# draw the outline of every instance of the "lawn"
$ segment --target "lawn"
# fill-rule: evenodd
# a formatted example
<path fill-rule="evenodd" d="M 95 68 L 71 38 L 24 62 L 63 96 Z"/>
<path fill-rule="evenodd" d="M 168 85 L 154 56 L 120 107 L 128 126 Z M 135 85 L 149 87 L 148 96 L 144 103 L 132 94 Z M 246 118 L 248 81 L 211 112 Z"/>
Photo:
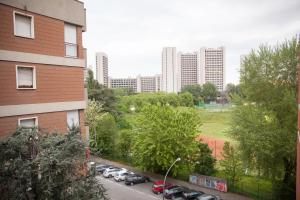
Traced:
<path fill-rule="evenodd" d="M 200 127 L 201 135 L 209 137 L 223 140 L 228 141 L 232 141 L 232 140 L 228 134 L 228 131 L 230 127 L 230 126 L 231 115 L 232 111 L 230 111 L 210 112 L 209 110 L 205 110 L 199 109 L 198 111 L 200 115 L 202 126 Z"/>

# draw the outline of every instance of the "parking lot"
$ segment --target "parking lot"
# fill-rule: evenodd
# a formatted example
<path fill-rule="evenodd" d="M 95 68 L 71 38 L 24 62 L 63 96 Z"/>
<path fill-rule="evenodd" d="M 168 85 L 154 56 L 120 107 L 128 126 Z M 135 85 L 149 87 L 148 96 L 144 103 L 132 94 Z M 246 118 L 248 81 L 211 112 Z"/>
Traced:
<path fill-rule="evenodd" d="M 111 200 L 153 200 L 162 199 L 161 195 L 156 195 L 152 193 L 151 188 L 152 184 L 151 182 L 138 184 L 131 186 L 129 186 L 125 185 L 123 181 L 121 182 L 117 182 L 112 178 L 104 178 L 103 176 L 99 175 L 95 177 L 101 181 L 101 182 L 107 190 L 107 193 Z"/>
<path fill-rule="evenodd" d="M 98 173 L 97 174 L 96 178 L 103 184 L 107 191 L 108 196 L 113 200 L 142 200 L 140 199 L 147 200 L 162 199 L 162 195 L 157 195 L 152 192 L 152 182 L 145 183 L 141 183 L 130 186 L 125 185 L 124 181 L 118 182 L 115 181 L 114 178 L 105 178 L 102 174 Z M 180 185 L 197 191 L 202 191 L 207 194 L 212 194 L 220 196 L 224 200 L 252 200 L 251 198 L 232 193 L 228 192 L 226 193 L 197 186 L 184 181 L 182 181 L 171 178 L 168 177 L 168 181 L 176 185 Z M 134 168 L 130 166 L 107 160 L 97 157 L 93 157 L 93 160 L 98 163 L 102 163 L 111 165 L 116 166 L 120 168 L 125 168 L 136 173 L 148 176 L 153 181 L 162 180 L 163 176 L 151 173 L 146 173 Z"/>

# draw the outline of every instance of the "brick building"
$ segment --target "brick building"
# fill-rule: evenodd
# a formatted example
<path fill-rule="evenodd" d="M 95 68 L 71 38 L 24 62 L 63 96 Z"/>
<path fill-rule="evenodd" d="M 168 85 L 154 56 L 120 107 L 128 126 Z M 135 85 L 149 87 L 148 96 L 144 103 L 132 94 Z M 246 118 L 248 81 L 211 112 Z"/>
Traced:
<path fill-rule="evenodd" d="M 85 10 L 82 2 L 75 0 L 57 0 L 53 1 L 43 0 L 0 0 L 0 86 L 1 90 L 0 97 L 0 139 L 13 133 L 18 126 L 38 126 L 47 131 L 67 132 L 69 126 L 74 124 L 80 126 L 81 132 L 84 139 L 87 133 L 87 128 L 84 123 L 84 110 L 86 107 L 86 89 L 84 88 L 85 50 L 82 44 L 82 33 L 86 28 Z"/>

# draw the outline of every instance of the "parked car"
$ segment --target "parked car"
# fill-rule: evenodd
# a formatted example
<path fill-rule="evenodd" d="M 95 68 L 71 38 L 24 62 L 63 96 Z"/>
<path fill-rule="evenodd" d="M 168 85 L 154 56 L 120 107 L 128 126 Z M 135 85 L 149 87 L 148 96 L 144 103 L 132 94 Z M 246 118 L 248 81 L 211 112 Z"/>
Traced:
<path fill-rule="evenodd" d="M 189 189 L 179 186 L 175 187 L 173 187 L 169 189 L 166 189 L 164 193 L 164 197 L 167 199 L 171 199 L 174 197 L 172 196 L 177 197 L 178 197 L 182 196 L 183 192 L 188 190 Z"/>
<path fill-rule="evenodd" d="M 114 177 L 115 181 L 119 182 L 120 181 L 124 181 L 126 176 L 130 175 L 134 175 L 134 173 L 129 171 L 119 171 L 119 173 L 118 171 Z"/>
<path fill-rule="evenodd" d="M 142 183 L 149 182 L 150 180 L 150 178 L 145 176 L 134 174 L 135 175 L 130 175 L 125 177 L 125 184 L 128 185 L 133 185 L 138 183 Z"/>
<path fill-rule="evenodd" d="M 126 169 L 122 168 L 110 168 L 106 169 L 103 173 L 103 175 L 105 178 L 109 178 L 114 177 L 117 172 L 124 171 L 124 172 L 127 171 Z"/>
<path fill-rule="evenodd" d="M 196 200 L 198 196 L 202 195 L 205 193 L 201 191 L 188 190 L 190 191 L 185 191 L 182 193 L 182 197 L 186 200 Z"/>
<path fill-rule="evenodd" d="M 152 186 L 152 192 L 156 194 L 164 193 L 163 192 L 164 181 L 162 180 L 157 180 L 159 181 L 155 181 Z M 173 185 L 170 183 L 166 182 L 165 185 L 165 189 L 168 189 L 172 187 Z"/>
<path fill-rule="evenodd" d="M 113 167 L 110 165 L 102 164 L 98 164 L 98 166 L 97 164 L 95 168 L 97 172 L 102 173 L 104 172 L 104 170 L 110 167 Z"/>
<path fill-rule="evenodd" d="M 197 200 L 223 200 L 218 196 L 217 196 L 209 194 L 203 194 L 199 196 L 198 195 Z"/>

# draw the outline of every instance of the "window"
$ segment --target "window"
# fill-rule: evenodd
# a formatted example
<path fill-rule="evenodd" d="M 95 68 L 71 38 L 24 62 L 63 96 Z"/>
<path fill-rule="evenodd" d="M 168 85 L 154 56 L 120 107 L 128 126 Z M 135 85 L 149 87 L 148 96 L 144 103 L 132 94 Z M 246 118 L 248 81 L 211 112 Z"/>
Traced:
<path fill-rule="evenodd" d="M 38 121 L 37 117 L 33 117 L 29 118 L 20 118 L 18 124 L 20 127 L 31 128 L 36 127 L 34 126 L 38 126 Z"/>
<path fill-rule="evenodd" d="M 33 16 L 18 12 L 14 11 L 14 34 L 15 36 L 19 36 L 29 38 L 34 38 L 34 18 Z"/>
<path fill-rule="evenodd" d="M 69 128 L 70 128 L 74 126 L 79 126 L 80 122 L 79 124 L 79 115 L 78 110 L 74 110 L 72 111 L 68 111 L 67 114 L 67 124 Z"/>
<path fill-rule="evenodd" d="M 76 26 L 74 25 L 69 24 L 65 24 L 64 32 L 65 44 L 65 55 L 68 57 L 77 57 L 77 37 Z"/>
<path fill-rule="evenodd" d="M 17 89 L 36 89 L 36 74 L 35 67 L 29 66 L 16 66 L 16 79 Z"/>

